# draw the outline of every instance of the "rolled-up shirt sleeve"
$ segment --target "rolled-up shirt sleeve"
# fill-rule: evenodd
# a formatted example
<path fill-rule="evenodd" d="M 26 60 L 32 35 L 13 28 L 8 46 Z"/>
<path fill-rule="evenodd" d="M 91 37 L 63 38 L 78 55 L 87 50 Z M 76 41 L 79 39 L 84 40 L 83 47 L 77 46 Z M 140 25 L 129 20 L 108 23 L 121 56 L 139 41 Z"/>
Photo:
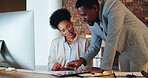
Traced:
<path fill-rule="evenodd" d="M 87 63 L 91 63 L 91 61 L 98 53 L 100 49 L 102 41 L 102 38 L 94 32 L 91 30 L 90 29 L 91 33 L 91 44 L 87 50 L 85 54 L 82 55 L 81 58 L 84 58 L 86 62 L 83 63 L 86 67 Z"/>

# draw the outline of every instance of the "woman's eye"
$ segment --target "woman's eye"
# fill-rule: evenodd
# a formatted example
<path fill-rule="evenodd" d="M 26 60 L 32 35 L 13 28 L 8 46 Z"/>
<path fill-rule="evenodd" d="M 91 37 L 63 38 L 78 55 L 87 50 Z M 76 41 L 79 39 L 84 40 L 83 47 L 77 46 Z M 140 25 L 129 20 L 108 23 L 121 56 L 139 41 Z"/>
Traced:
<path fill-rule="evenodd" d="M 65 32 L 65 30 L 62 30 L 62 32 Z"/>
<path fill-rule="evenodd" d="M 71 25 L 67 25 L 66 28 L 69 28 L 70 26 Z"/>

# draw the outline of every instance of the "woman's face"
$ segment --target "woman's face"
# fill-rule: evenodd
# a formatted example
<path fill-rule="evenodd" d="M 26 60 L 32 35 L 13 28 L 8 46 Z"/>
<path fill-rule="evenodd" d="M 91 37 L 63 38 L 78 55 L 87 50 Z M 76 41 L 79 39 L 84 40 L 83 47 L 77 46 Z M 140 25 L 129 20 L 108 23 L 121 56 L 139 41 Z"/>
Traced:
<path fill-rule="evenodd" d="M 75 30 L 74 32 L 73 24 L 70 22 L 66 20 L 61 21 L 58 25 L 58 28 L 61 33 L 65 36 L 67 37 L 65 38 L 74 38 L 76 35 Z"/>

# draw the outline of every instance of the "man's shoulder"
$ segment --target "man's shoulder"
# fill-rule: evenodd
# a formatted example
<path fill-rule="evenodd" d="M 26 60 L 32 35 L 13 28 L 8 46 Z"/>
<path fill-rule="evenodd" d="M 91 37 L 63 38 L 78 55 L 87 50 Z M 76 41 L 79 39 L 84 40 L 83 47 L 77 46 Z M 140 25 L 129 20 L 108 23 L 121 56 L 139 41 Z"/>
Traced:
<path fill-rule="evenodd" d="M 103 11 L 107 11 L 108 12 L 111 7 L 118 1 L 120 0 L 105 0 L 103 6 Z"/>
<path fill-rule="evenodd" d="M 118 0 L 104 0 L 104 4 L 109 4 L 107 5 L 115 3 L 116 1 L 120 1 Z"/>

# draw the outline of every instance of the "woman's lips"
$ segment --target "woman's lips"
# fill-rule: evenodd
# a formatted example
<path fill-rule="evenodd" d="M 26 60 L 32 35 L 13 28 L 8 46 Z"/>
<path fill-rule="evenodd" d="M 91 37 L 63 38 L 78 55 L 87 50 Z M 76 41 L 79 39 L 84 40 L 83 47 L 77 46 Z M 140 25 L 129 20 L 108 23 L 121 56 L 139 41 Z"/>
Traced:
<path fill-rule="evenodd" d="M 72 36 L 74 34 L 71 32 L 67 35 Z"/>

